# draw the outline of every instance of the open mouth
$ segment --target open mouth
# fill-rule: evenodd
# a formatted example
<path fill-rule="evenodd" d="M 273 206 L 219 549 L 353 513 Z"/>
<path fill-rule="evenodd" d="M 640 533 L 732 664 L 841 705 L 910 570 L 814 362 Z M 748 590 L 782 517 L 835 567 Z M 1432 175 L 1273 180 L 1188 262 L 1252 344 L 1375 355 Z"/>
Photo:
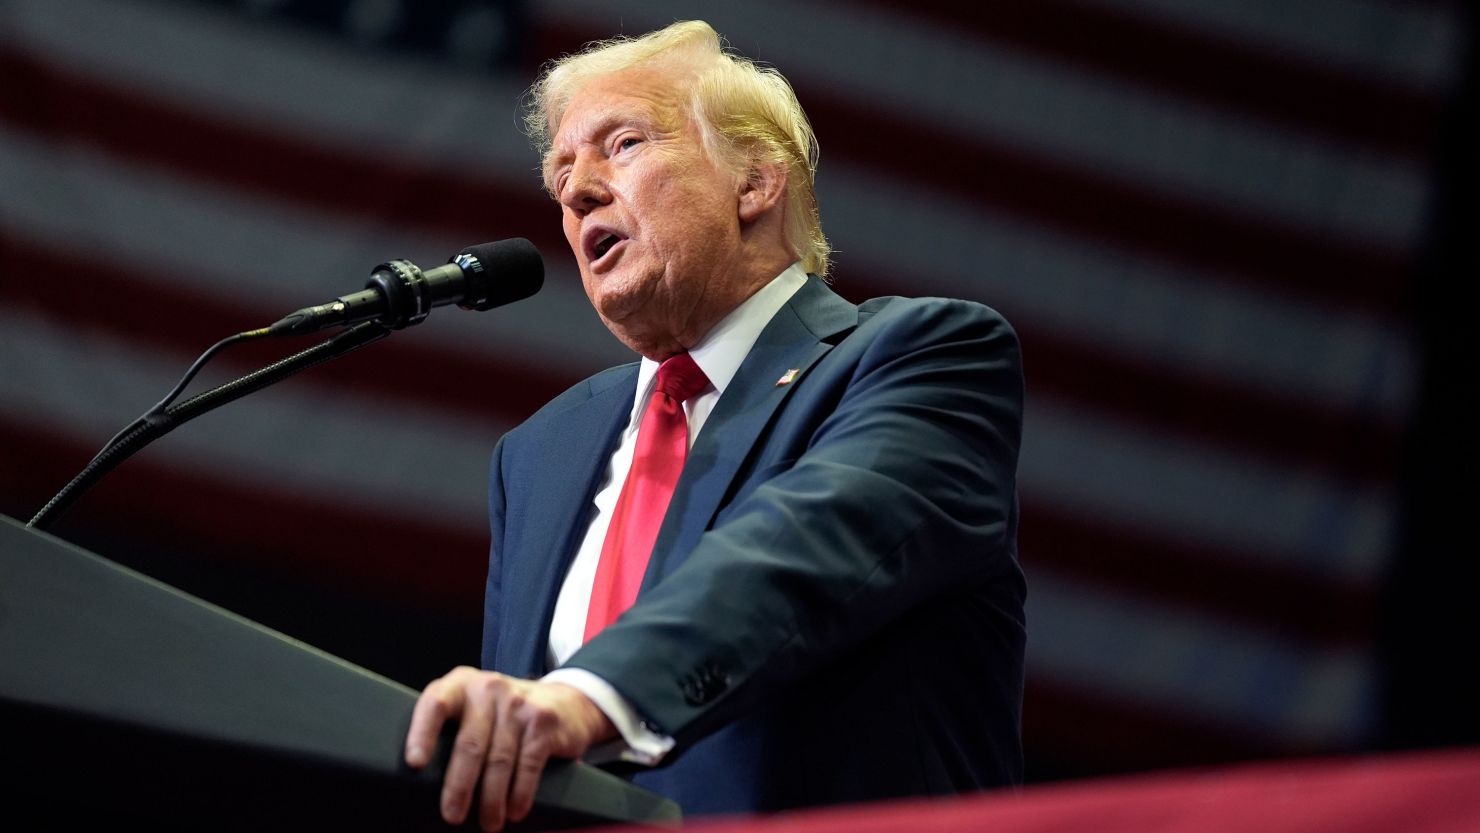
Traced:
<path fill-rule="evenodd" d="M 593 267 L 605 259 L 609 253 L 627 238 L 619 232 L 603 227 L 593 227 L 584 234 L 584 247 L 587 260 Z"/>

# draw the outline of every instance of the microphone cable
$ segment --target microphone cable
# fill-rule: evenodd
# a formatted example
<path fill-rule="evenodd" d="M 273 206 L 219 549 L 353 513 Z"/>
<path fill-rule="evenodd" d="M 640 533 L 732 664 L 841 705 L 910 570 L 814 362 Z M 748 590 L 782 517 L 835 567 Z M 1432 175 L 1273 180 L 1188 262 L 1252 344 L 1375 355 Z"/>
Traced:
<path fill-rule="evenodd" d="M 161 401 L 112 438 L 94 458 L 25 525 L 29 528 L 46 529 L 84 493 L 103 477 L 151 442 L 200 415 L 322 363 L 388 336 L 392 331 L 376 322 L 364 322 L 347 329 L 319 344 L 289 356 L 252 373 L 197 395 L 177 405 L 172 404 L 206 362 L 228 346 L 269 334 L 269 327 L 240 333 L 219 341 L 199 357 L 172 391 Z"/>

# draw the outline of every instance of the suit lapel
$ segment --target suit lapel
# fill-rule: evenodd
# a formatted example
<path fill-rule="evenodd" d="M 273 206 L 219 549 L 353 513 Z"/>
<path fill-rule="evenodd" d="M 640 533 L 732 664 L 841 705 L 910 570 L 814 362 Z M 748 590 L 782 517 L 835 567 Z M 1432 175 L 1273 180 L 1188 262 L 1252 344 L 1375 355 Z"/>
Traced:
<path fill-rule="evenodd" d="M 763 331 L 705 423 L 687 459 L 648 566 L 642 589 L 646 590 L 691 552 L 721 507 L 720 502 L 745 461 L 753 454 L 756 441 L 779 407 L 803 381 L 810 367 L 831 349 L 830 338 L 857 325 L 857 308 L 832 292 L 816 276 L 809 276 L 808 282 L 782 307 Z M 788 383 L 777 385 L 779 379 L 793 370 L 797 371 Z"/>
<path fill-rule="evenodd" d="M 637 365 L 630 370 L 580 404 L 549 419 L 537 447 L 541 475 L 521 502 L 527 509 L 523 559 L 516 565 L 522 576 L 505 586 L 522 588 L 524 592 L 507 606 L 509 628 L 520 630 L 532 626 L 539 630 L 532 638 L 525 633 L 503 641 L 503 647 L 515 650 L 499 670 L 523 676 L 537 676 L 544 671 L 550 624 L 561 584 L 590 521 L 592 503 L 621 431 L 628 422 L 635 392 Z"/>

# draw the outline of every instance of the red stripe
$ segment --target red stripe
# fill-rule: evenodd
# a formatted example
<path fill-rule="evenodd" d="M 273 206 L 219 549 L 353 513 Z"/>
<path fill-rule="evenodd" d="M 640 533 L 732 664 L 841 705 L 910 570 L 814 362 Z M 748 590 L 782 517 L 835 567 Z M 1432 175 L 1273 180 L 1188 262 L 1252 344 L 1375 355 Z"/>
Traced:
<path fill-rule="evenodd" d="M 1204 541 L 1188 541 L 1095 518 L 1081 518 L 1027 498 L 1021 537 L 1025 565 L 1030 572 L 1039 565 L 1172 605 L 1191 606 L 1259 629 L 1286 629 L 1308 639 L 1331 643 L 1346 643 L 1370 632 L 1372 605 L 1369 589 L 1267 565 Z M 228 472 L 183 473 L 151 462 L 147 450 L 110 478 L 76 510 L 111 523 L 149 525 L 154 517 L 164 530 L 178 527 L 207 545 L 241 551 L 244 541 L 260 542 L 278 562 L 306 558 L 329 570 L 345 568 L 347 580 L 358 580 L 358 560 L 324 562 L 319 546 L 341 547 L 328 531 L 373 529 L 374 540 L 366 543 L 384 565 L 393 561 L 396 546 L 405 546 L 408 553 L 431 551 L 421 541 L 443 542 L 436 546 L 464 545 L 467 536 L 481 531 L 481 518 L 470 519 L 468 529 L 454 530 L 415 521 L 415 511 L 396 519 L 376 518 L 377 509 L 356 508 L 353 496 L 308 501 L 286 487 L 281 494 L 232 483 Z M 32 423 L 0 420 L 0 450 L 10 463 L 3 469 L 15 507 L 37 508 L 78 471 L 105 438 L 61 439 Z M 241 526 L 252 518 L 275 518 L 266 540 Z M 253 545 L 242 557 L 259 558 Z M 215 530 L 232 540 L 216 541 Z M 166 510 L 163 500 L 182 511 Z"/>
<path fill-rule="evenodd" d="M 1185 439 L 1264 457 L 1284 467 L 1329 472 L 1360 481 L 1385 482 L 1396 472 L 1396 427 L 1362 412 L 1310 404 L 1118 354 L 1106 345 L 1059 336 L 1013 315 L 1023 341 L 1031 394 L 1149 428 L 1162 436 Z M 12 306 L 27 306 L 75 327 L 97 330 L 156 346 L 179 355 L 193 355 L 226 334 L 266 324 L 288 310 L 249 309 L 165 283 L 140 270 L 30 243 L 0 224 L 0 250 L 16 274 L 89 275 L 87 281 L 37 281 L 10 295 Z M 580 378 L 551 372 L 535 356 L 498 360 L 475 355 L 451 355 L 419 343 L 414 329 L 304 376 L 315 384 L 426 405 L 476 418 L 516 423 Z M 241 370 L 260 366 L 310 342 L 269 340 L 223 353 L 221 366 Z M 864 284 L 844 280 L 838 288 L 855 301 L 878 294 L 879 287 L 910 285 L 902 279 L 883 279 Z M 214 283 L 237 286 L 246 280 L 223 276 Z M 171 310 L 189 310 L 191 314 L 169 317 Z M 169 326 L 138 326 L 166 319 Z M 172 269 L 151 263 L 158 274 Z M 469 314 L 448 309 L 439 315 Z"/>
<path fill-rule="evenodd" d="M 804 80 L 795 85 L 824 147 L 824 160 L 835 154 L 903 187 L 926 187 L 978 207 L 1091 242 L 1111 250 L 1152 257 L 1169 272 L 1188 271 L 1201 280 L 1225 281 L 1280 296 L 1318 301 L 1335 311 L 1355 308 L 1385 318 L 1405 308 L 1404 282 L 1410 270 L 1409 255 L 1370 240 L 1341 239 L 1264 218 L 1249 211 L 1225 207 L 1063 159 L 1041 150 L 1008 144 L 978 133 L 967 136 L 917 122 L 902 124 L 885 119 L 876 105 L 844 99 L 831 89 L 809 87 Z M 555 55 L 573 51 L 598 36 L 589 31 L 550 27 L 533 32 L 540 54 Z M 824 190 L 828 167 L 825 160 L 818 172 Z"/>
<path fill-rule="evenodd" d="M 1128 9 L 1110 9 L 1074 0 L 968 6 L 952 0 L 873 0 L 873 4 L 900 14 L 918 18 L 1075 69 L 1091 77 L 1116 79 L 1171 94 L 1197 104 L 1281 125 L 1344 145 L 1421 162 L 1430 152 L 1440 108 L 1438 95 L 1417 91 L 1391 79 L 1342 71 L 1295 52 L 1199 32 L 1173 22 L 1157 20 Z"/>
<path fill-rule="evenodd" d="M 1300 555 L 1293 553 L 1283 558 L 1265 551 L 1257 560 L 1218 541 L 1173 536 L 1165 531 L 1142 528 L 1098 516 L 1089 517 L 1025 495 L 1019 537 L 1023 564 L 1031 579 L 1036 568 L 1046 567 L 1132 597 L 1140 597 L 1157 608 L 1186 610 L 1236 621 L 1238 626 L 1283 635 L 1294 634 L 1329 646 L 1362 644 L 1376 633 L 1376 575 L 1367 583 L 1299 569 Z"/>
<path fill-rule="evenodd" d="M 154 274 L 167 274 L 182 269 L 153 261 L 150 272 L 71 251 L 61 251 L 30 243 L 0 224 L 0 250 L 10 274 L 87 276 L 85 280 L 43 280 L 27 282 L 24 291 L 9 293 L 11 308 L 29 307 L 72 328 L 103 333 L 160 349 L 181 358 L 181 374 L 187 365 L 186 356 L 194 356 L 228 334 L 267 325 L 290 310 L 247 307 L 154 278 Z M 515 425 L 582 376 L 557 372 L 533 357 L 511 356 L 502 361 L 479 355 L 452 355 L 419 339 L 417 329 L 395 333 L 391 339 L 337 359 L 332 366 L 313 369 L 284 385 L 308 384 L 422 405 L 480 420 Z M 222 368 L 242 374 L 317 343 L 312 337 L 253 341 L 223 352 L 192 390 L 201 390 L 206 378 L 223 377 Z M 247 281 L 221 276 L 214 283 L 241 285 Z M 475 314 L 448 308 L 433 315 Z M 153 403 L 140 401 L 140 411 Z M 140 395 L 164 395 L 164 390 Z"/>
<path fill-rule="evenodd" d="M 367 592 L 374 596 L 476 619 L 480 611 L 487 538 L 479 529 L 458 531 L 418 522 L 414 510 L 389 518 L 370 508 L 261 491 L 202 475 L 175 470 L 150 461 L 146 453 L 126 464 L 73 508 L 54 531 L 66 538 L 87 529 L 93 539 L 136 538 L 139 530 L 149 530 L 174 550 L 198 553 L 201 559 L 269 568 L 307 583 L 324 583 Z M 1038 675 L 1030 678 L 1024 708 L 1024 740 L 1036 760 L 1059 762 L 1093 761 L 1097 771 L 1124 771 L 1156 766 L 1203 764 L 1299 752 L 1285 741 L 1210 720 L 1067 686 Z M 0 447 L 8 464 L 0 468 L 0 509 L 22 520 L 43 503 L 51 490 L 65 482 L 92 450 L 70 439 L 0 417 Z"/>
<path fill-rule="evenodd" d="M 892 178 L 902 187 L 926 186 L 955 197 L 967 205 L 994 210 L 1017 221 L 1048 229 L 1136 259 L 1151 258 L 1147 265 L 1174 275 L 1186 273 L 1206 282 L 1222 282 L 1300 301 L 1315 301 L 1337 312 L 1349 309 L 1387 319 L 1407 307 L 1402 286 L 1410 271 L 1407 253 L 1395 252 L 1374 240 L 1341 239 L 1215 205 L 1187 194 L 1068 163 L 1035 150 L 983 138 L 972 140 L 929 127 L 911 126 L 910 139 L 915 146 L 930 149 L 929 158 L 961 162 L 875 172 L 879 178 Z M 886 153 L 877 146 L 878 115 L 815 95 L 808 99 L 820 135 L 831 137 L 828 147 L 861 159 Z"/>
<path fill-rule="evenodd" d="M 404 512 L 388 517 L 382 509 L 357 504 L 353 495 L 313 496 L 286 485 L 281 491 L 258 489 L 208 470 L 188 471 L 158 463 L 146 450 L 117 469 L 69 510 L 52 531 L 64 538 L 79 528 L 103 532 L 91 538 L 106 538 L 110 530 L 126 538 L 137 538 L 142 530 L 177 551 L 198 553 L 202 557 L 263 567 L 311 582 L 331 584 L 438 611 L 459 608 L 478 620 L 487 569 L 487 532 L 483 517 L 471 517 L 462 529 L 420 520 L 412 495 Z M 0 416 L 0 448 L 7 465 L 0 466 L 0 506 L 24 522 L 79 471 L 102 442 L 88 445 L 27 423 Z"/>
<path fill-rule="evenodd" d="M 1394 469 L 1394 428 L 1360 415 L 1298 404 L 1267 393 L 1109 353 L 1104 345 L 1074 341 L 1009 310 L 1031 348 L 1035 385 L 1057 386 L 1069 401 L 1087 402 L 1131 417 L 1152 412 L 1174 416 L 1161 422 L 1175 431 L 1210 438 L 1304 464 L 1329 466 L 1333 460 L 1356 477 L 1387 477 Z M 499 207 L 507 214 L 471 220 L 468 212 L 454 211 L 444 222 L 472 236 L 492 226 L 527 228 L 546 252 L 563 252 L 566 247 L 553 222 L 531 226 L 528 218 L 554 211 L 541 197 L 527 203 L 491 183 L 481 184 L 443 172 L 397 164 L 351 157 L 337 175 L 328 176 L 335 153 L 303 147 L 294 140 L 261 138 L 245 127 L 225 128 L 188 114 L 174 114 L 210 132 L 188 145 L 216 149 L 212 153 L 191 152 L 179 159 L 162 152 L 143 134 L 122 142 L 129 152 L 142 154 L 154 164 L 181 166 L 190 174 L 273 192 L 274 196 L 316 203 L 355 215 L 385 210 L 390 222 L 413 224 L 427 219 L 436 226 L 435 211 L 397 205 L 378 205 L 374 193 L 384 174 L 392 181 L 423 179 L 430 194 L 434 183 L 454 180 L 463 191 L 478 191 L 476 203 Z M 99 114 L 113 116 L 107 121 L 132 123 L 141 115 L 170 135 L 189 134 L 191 125 L 170 123 L 162 104 L 137 113 L 105 92 L 91 89 Z M 839 285 L 855 297 L 877 294 L 883 286 L 919 286 L 918 281 L 897 282 L 850 279 L 844 267 Z M 251 163 L 222 162 L 237 157 L 247 160 L 277 157 L 302 177 L 283 171 L 251 172 Z M 103 103 L 124 108 L 112 113 Z"/>
<path fill-rule="evenodd" d="M 0 119 L 49 137 L 84 141 L 143 164 L 170 170 L 247 193 L 292 201 L 350 216 L 369 217 L 384 225 L 449 231 L 480 240 L 489 228 L 521 226 L 527 222 L 527 204 L 511 207 L 506 186 L 472 178 L 449 166 L 411 163 L 369 153 L 318 145 L 247 122 L 221 119 L 185 108 L 172 101 L 146 93 L 133 93 L 53 65 L 12 45 L 0 46 L 0 75 L 9 79 L 0 89 Z"/>
<path fill-rule="evenodd" d="M 1405 256 L 1365 242 L 1336 241 L 1081 169 L 1033 153 L 912 126 L 911 147 L 931 148 L 930 159 L 972 160 L 969 164 L 927 164 L 923 156 L 899 153 L 894 133 L 881 148 L 876 110 L 804 93 L 821 135 L 835 137 L 843 152 L 880 171 L 879 161 L 901 165 L 886 174 L 1118 249 L 1135 250 L 1158 258 L 1173 269 L 1189 269 L 1278 294 L 1317 298 L 1332 308 L 1359 308 L 1384 317 L 1401 307 Z M 147 94 L 124 91 L 51 65 L 12 46 L 0 47 L 0 73 L 13 81 L 0 89 L 0 118 L 45 135 L 85 141 L 144 163 L 241 190 L 405 227 L 429 228 L 479 239 L 491 228 L 522 228 L 553 209 L 530 180 L 528 191 L 519 191 L 520 184 L 480 180 L 460 170 L 323 146 L 270 131 L 255 123 L 235 123 L 193 112 Z M 557 236 L 552 232 L 535 241 L 549 247 Z M 563 32 L 562 36 L 578 43 L 580 36 Z"/>
<path fill-rule="evenodd" d="M 1068 518 L 1051 506 L 1026 500 L 1021 538 L 1024 563 L 1031 579 L 1035 569 L 1046 565 L 1077 579 L 1145 600 L 1150 607 L 1188 610 L 1224 618 L 1240 627 L 1292 636 L 1330 646 L 1355 644 L 1371 636 L 1375 602 L 1369 589 L 1261 564 L 1203 543 L 1170 540 L 1145 531 L 1130 531 L 1099 519 Z M 331 502 L 255 490 L 215 475 L 186 475 L 148 463 L 148 451 L 108 481 L 123 481 L 117 495 L 104 486 L 81 502 L 74 514 L 98 523 L 147 528 L 154 523 L 203 547 L 251 562 L 271 554 L 269 566 L 283 567 L 305 558 L 324 579 L 354 583 L 369 578 L 382 589 L 395 589 L 395 582 L 359 574 L 363 563 L 379 564 L 378 570 L 395 561 L 395 546 L 404 546 L 406 554 L 435 551 L 464 552 L 481 523 L 458 532 L 404 518 L 376 521 L 377 509 L 356 507 L 352 494 Z M 0 447 L 14 465 L 6 467 L 6 505 L 17 514 L 34 512 L 78 470 L 95 448 L 40 436 L 35 425 L 0 422 L 7 430 Z M 324 562 L 324 547 L 368 549 L 364 560 Z M 242 526 L 253 518 L 274 518 L 269 535 Z M 370 531 L 340 539 L 341 530 L 364 530 Z M 166 502 L 180 511 L 165 511 Z"/>
<path fill-rule="evenodd" d="M 1036 395 L 1079 409 L 1090 409 L 1130 423 L 1149 427 L 1168 440 L 1187 440 L 1258 456 L 1293 472 L 1320 472 L 1360 483 L 1390 482 L 1396 479 L 1400 455 L 1399 426 L 1387 415 L 1352 404 L 1335 405 L 1297 399 L 1274 390 L 1237 383 L 1189 367 L 1158 363 L 1120 351 L 1114 344 L 1046 331 L 1031 319 L 1010 315 L 1022 341 L 1030 398 Z"/>

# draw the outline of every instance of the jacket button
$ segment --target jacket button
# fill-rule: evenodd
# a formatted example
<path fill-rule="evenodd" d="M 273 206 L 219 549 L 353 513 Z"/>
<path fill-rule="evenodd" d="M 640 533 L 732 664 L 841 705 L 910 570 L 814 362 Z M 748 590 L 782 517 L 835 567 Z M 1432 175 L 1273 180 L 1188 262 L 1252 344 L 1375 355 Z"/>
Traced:
<path fill-rule="evenodd" d="M 703 691 L 697 680 L 689 678 L 683 681 L 681 685 L 681 689 L 686 703 L 691 706 L 697 706 L 702 705 L 706 702 Z"/>
<path fill-rule="evenodd" d="M 714 700 L 729 687 L 730 676 L 716 666 L 708 665 L 696 670 L 695 674 L 684 679 L 681 685 L 681 690 L 687 703 L 692 706 L 702 706 Z"/>

